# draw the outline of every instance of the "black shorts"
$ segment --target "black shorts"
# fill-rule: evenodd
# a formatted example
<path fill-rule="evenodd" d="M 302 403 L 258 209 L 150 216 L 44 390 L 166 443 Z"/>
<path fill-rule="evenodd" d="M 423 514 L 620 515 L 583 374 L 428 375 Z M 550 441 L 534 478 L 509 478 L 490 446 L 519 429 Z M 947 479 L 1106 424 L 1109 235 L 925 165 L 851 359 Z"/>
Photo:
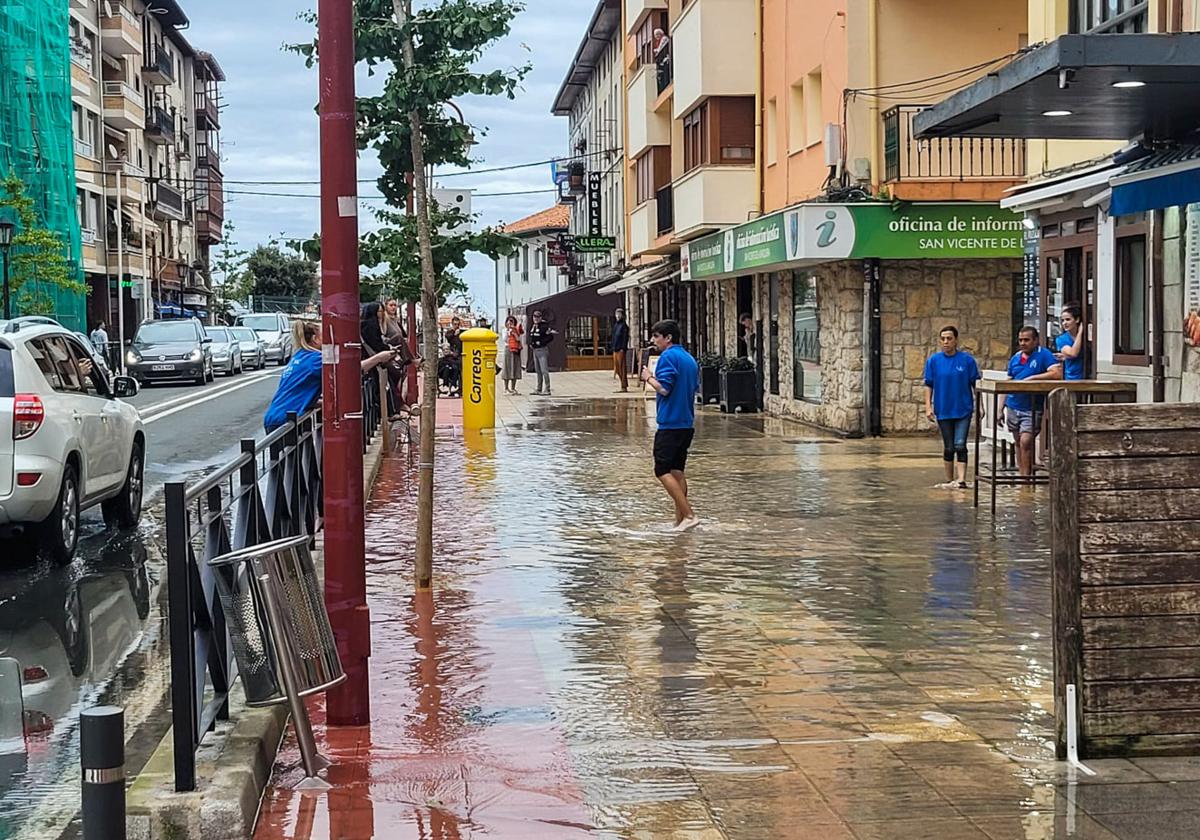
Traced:
<path fill-rule="evenodd" d="M 688 455 L 688 451 L 694 436 L 694 429 L 659 429 L 655 435 L 653 451 L 655 476 L 660 477 L 674 471 L 685 471 Z"/>

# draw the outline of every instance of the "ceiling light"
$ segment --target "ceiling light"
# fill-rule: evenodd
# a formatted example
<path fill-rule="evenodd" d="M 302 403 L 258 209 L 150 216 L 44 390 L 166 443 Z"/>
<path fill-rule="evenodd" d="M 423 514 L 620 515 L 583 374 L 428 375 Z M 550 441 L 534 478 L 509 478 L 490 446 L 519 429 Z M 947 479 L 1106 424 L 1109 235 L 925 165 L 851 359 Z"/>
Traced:
<path fill-rule="evenodd" d="M 1050 110 L 1043 112 L 1042 116 L 1047 117 L 1063 117 L 1072 115 L 1073 112 L 1068 110 Z"/>
<path fill-rule="evenodd" d="M 1116 81 L 1112 86 L 1115 88 L 1122 89 L 1128 89 L 1144 87 L 1147 84 L 1143 81 L 1135 80 Z"/>

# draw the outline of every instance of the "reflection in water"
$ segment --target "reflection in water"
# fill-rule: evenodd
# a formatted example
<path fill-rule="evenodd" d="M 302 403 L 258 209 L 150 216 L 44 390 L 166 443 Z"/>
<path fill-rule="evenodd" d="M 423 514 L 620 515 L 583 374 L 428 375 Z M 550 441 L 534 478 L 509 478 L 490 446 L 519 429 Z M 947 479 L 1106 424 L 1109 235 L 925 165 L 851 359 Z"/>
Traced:
<path fill-rule="evenodd" d="M 40 813 L 44 819 L 57 819 L 61 808 L 68 813 L 78 806 L 78 716 L 81 710 L 102 701 L 119 703 L 142 675 L 124 673 L 122 667 L 142 639 L 151 606 L 151 593 L 159 573 L 148 568 L 146 547 L 137 533 L 108 534 L 81 543 L 79 560 L 64 567 L 40 561 L 6 570 L 0 577 L 0 666 L 0 837 L 6 837 Z"/>
<path fill-rule="evenodd" d="M 640 401 L 540 403 L 529 426 L 439 441 L 435 594 L 412 597 L 413 467 L 398 458 L 386 464 L 368 510 L 374 723 L 367 729 L 323 735 L 346 783 L 313 804 L 279 787 L 268 795 L 256 837 L 464 838 L 469 837 L 724 837 L 853 836 L 921 836 L 890 824 L 922 815 L 965 821 L 957 807 L 1010 821 L 987 828 L 989 837 L 1022 837 L 1054 803 L 1056 794 L 1042 762 L 1049 759 L 1049 584 L 1044 497 L 1011 494 L 996 521 L 978 515 L 964 496 L 929 489 L 942 465 L 925 441 L 824 441 L 763 418 L 702 415 L 689 476 L 698 507 L 708 517 L 693 533 L 675 536 L 649 466 L 652 430 Z"/>

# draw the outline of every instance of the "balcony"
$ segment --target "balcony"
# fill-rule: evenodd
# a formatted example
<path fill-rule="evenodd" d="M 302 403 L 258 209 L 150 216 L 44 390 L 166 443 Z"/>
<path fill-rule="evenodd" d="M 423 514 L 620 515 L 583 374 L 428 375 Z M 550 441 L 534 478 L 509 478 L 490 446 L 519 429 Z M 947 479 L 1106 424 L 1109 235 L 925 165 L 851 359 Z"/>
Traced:
<path fill-rule="evenodd" d="M 654 112 L 654 105 L 657 98 L 656 81 L 656 69 L 654 65 L 645 65 L 635 73 L 630 82 L 628 90 L 628 130 L 627 153 L 630 159 L 636 158 L 651 146 L 669 146 L 671 142 L 671 120 L 669 114 Z"/>
<path fill-rule="evenodd" d="M 93 143 L 75 137 L 74 142 L 74 151 L 77 156 L 91 159 L 94 158 L 95 149 Z"/>
<path fill-rule="evenodd" d="M 998 182 L 1001 190 L 1026 179 L 1026 143 L 1023 139 L 979 137 L 951 137 L 916 140 L 913 120 L 927 105 L 898 105 L 882 113 L 884 133 L 884 179 L 886 183 L 933 182 L 945 184 L 982 181 Z M 969 198 L 973 196 L 945 194 L 944 198 Z"/>
<path fill-rule="evenodd" d="M 139 17 L 127 7 L 114 0 L 110 0 L 102 6 L 101 29 L 101 42 L 103 51 L 111 56 L 118 58 L 128 55 L 140 54 L 142 50 L 142 27 Z"/>
<path fill-rule="evenodd" d="M 680 118 L 706 97 L 733 96 L 754 96 L 757 89 L 756 62 L 745 59 L 756 54 L 755 16 L 743 0 L 693 0 L 683 10 L 673 29 L 671 51 L 674 90 L 673 118 Z"/>
<path fill-rule="evenodd" d="M 140 204 L 144 197 L 144 186 L 146 173 L 144 169 L 124 160 L 110 160 L 105 163 L 105 170 L 113 176 L 110 182 L 115 188 L 117 181 L 116 175 L 120 173 L 120 192 L 122 201 L 134 204 Z"/>
<path fill-rule="evenodd" d="M 219 129 L 219 109 L 215 95 L 209 92 L 197 91 L 194 98 L 195 106 L 195 125 L 198 130 L 211 130 Z"/>
<path fill-rule="evenodd" d="M 652 199 L 640 204 L 631 212 L 629 221 L 630 229 L 630 252 L 633 257 L 649 253 L 654 246 L 657 237 L 656 232 L 656 222 L 657 214 L 656 201 Z"/>
<path fill-rule="evenodd" d="M 152 49 L 143 68 L 143 76 L 149 84 L 160 85 L 171 85 L 175 80 L 174 66 L 170 57 L 160 45 L 155 45 Z"/>
<path fill-rule="evenodd" d="M 103 116 L 106 124 L 121 131 L 144 128 L 145 123 L 145 110 L 141 95 L 130 85 L 121 81 L 104 81 L 103 86 Z"/>
<path fill-rule="evenodd" d="M 667 0 L 624 0 L 626 24 L 628 28 L 627 33 L 632 35 L 646 15 L 654 11 L 665 11 L 669 8 Z"/>
<path fill-rule="evenodd" d="M 92 76 L 94 68 L 93 52 L 91 47 L 86 41 L 76 38 L 72 38 L 69 45 L 70 59 L 71 63 L 84 71 L 88 76 Z"/>
<path fill-rule="evenodd" d="M 656 72 L 656 92 L 658 96 L 662 96 L 672 84 L 673 80 L 672 48 L 670 40 L 654 55 Z"/>
<path fill-rule="evenodd" d="M 219 155 L 214 147 L 206 140 L 197 140 L 195 145 L 196 155 L 195 165 L 199 168 L 204 168 L 213 170 L 219 173 L 221 169 Z"/>
<path fill-rule="evenodd" d="M 81 227 L 81 244 L 85 246 L 94 246 L 96 239 L 96 230 L 89 228 Z"/>
<path fill-rule="evenodd" d="M 174 142 L 176 136 L 174 114 L 158 106 L 153 106 L 146 115 L 145 134 L 146 141 L 159 145 L 168 145 Z"/>
<path fill-rule="evenodd" d="M 116 226 L 110 225 L 108 230 L 107 263 L 111 270 L 116 272 L 120 264 L 125 274 L 144 276 L 142 265 L 145 253 L 141 234 L 126 227 L 124 231 L 124 238 L 122 247 L 118 248 L 117 243 L 118 239 Z"/>
<path fill-rule="evenodd" d="M 179 190 L 160 179 L 152 184 L 149 209 L 152 218 L 184 221 L 184 198 Z"/>
<path fill-rule="evenodd" d="M 195 204 L 195 222 L 198 241 L 203 245 L 212 245 L 220 242 L 222 238 L 223 212 L 223 185 L 220 173 L 210 170 L 206 176 L 199 179 L 196 184 L 198 192 Z"/>
<path fill-rule="evenodd" d="M 753 167 L 724 165 L 709 165 L 695 168 L 673 183 L 675 240 L 688 239 L 723 227 L 744 223 L 756 208 L 756 177 Z"/>
<path fill-rule="evenodd" d="M 191 137 L 186 133 L 180 133 L 177 139 L 178 140 L 176 148 L 177 157 L 182 160 L 191 160 Z"/>

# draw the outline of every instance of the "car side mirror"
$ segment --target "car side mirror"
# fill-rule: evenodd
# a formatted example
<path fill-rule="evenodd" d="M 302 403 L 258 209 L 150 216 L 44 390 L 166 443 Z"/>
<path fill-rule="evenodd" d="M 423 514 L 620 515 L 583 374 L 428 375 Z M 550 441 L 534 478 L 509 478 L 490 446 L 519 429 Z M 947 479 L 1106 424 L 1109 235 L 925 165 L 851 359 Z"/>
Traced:
<path fill-rule="evenodd" d="M 210 337 L 206 337 L 201 338 L 201 343 L 204 344 L 212 344 L 214 340 Z"/>
<path fill-rule="evenodd" d="M 116 376 L 113 380 L 113 393 L 116 398 L 129 398 L 135 396 L 139 391 L 139 386 L 137 380 L 128 376 Z"/>

